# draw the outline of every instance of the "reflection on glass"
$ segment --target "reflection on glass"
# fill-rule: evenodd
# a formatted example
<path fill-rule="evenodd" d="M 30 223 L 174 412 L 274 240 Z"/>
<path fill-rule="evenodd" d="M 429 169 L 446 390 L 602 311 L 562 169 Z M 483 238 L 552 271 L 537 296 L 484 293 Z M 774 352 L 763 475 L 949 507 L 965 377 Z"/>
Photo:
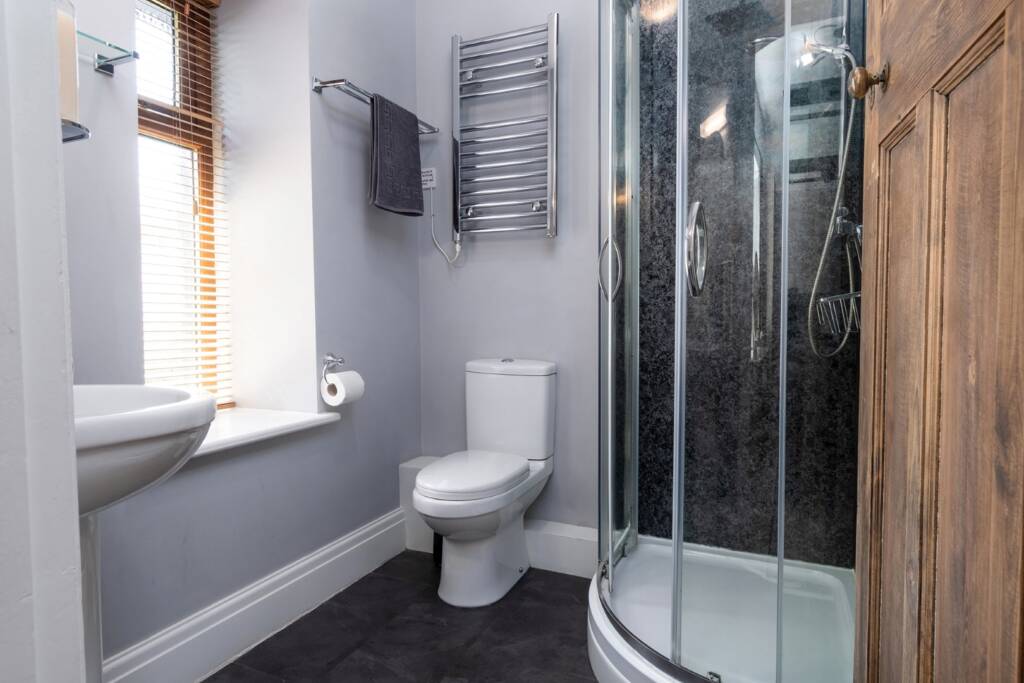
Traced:
<path fill-rule="evenodd" d="M 148 0 L 137 0 L 136 9 L 136 49 L 140 56 L 137 69 L 138 92 L 139 96 L 173 106 L 178 104 L 177 97 L 177 62 L 174 19 L 174 15 L 172 11 Z"/>

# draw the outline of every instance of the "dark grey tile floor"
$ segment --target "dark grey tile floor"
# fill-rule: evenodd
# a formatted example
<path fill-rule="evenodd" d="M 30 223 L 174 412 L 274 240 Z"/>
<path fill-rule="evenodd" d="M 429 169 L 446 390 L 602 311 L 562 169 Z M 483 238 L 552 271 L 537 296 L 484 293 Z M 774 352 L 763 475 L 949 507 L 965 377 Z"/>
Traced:
<path fill-rule="evenodd" d="M 501 601 L 484 608 L 462 609 L 446 605 L 435 595 L 439 574 L 429 554 L 406 551 L 208 678 L 207 683 L 355 682 L 398 681 L 451 683 L 564 682 L 594 681 L 586 654 L 587 580 L 532 568 Z"/>

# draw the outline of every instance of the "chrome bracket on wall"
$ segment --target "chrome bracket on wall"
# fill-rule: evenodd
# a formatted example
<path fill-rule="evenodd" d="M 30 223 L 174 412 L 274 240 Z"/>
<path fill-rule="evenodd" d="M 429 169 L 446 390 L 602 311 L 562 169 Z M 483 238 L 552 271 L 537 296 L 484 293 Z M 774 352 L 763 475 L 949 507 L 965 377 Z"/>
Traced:
<path fill-rule="evenodd" d="M 338 369 L 346 364 L 346 362 L 344 358 L 333 353 L 329 352 L 323 358 L 321 378 L 323 382 L 327 383 L 327 374 L 332 371 Z"/>

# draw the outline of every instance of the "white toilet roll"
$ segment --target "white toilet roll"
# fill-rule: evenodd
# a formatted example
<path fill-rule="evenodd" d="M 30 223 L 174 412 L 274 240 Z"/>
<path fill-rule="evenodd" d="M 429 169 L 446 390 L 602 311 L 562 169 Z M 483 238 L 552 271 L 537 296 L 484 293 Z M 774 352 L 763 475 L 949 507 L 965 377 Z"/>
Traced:
<path fill-rule="evenodd" d="M 365 386 L 364 380 L 358 372 L 349 370 L 339 373 L 326 373 L 326 380 L 321 381 L 320 391 L 323 401 L 330 406 L 337 406 L 354 402 L 361 398 L 364 392 Z"/>

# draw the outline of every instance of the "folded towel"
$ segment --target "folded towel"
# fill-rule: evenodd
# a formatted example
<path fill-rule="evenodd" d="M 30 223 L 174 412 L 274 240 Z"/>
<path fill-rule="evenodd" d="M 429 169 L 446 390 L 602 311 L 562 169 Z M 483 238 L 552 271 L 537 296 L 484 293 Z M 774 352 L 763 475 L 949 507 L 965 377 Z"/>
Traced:
<path fill-rule="evenodd" d="M 423 203 L 418 120 L 415 114 L 378 95 L 373 95 L 371 102 L 372 118 L 370 200 L 376 207 L 399 214 L 417 216 L 423 215 Z"/>

